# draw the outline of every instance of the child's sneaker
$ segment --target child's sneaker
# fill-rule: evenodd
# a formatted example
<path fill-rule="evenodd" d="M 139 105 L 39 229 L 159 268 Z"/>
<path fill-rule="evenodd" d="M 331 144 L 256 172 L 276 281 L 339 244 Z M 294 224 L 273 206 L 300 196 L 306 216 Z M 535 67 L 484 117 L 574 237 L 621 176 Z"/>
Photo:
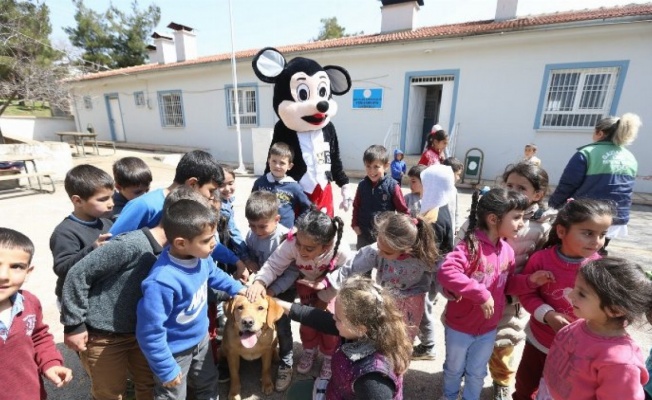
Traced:
<path fill-rule="evenodd" d="M 320 379 L 322 378 L 318 378 L 314 381 L 313 388 L 313 392 L 312 399 L 315 400 L 324 400 L 326 397 L 326 392 L 329 381 L 330 380 Z"/>
<path fill-rule="evenodd" d="M 302 374 L 308 373 L 312 368 L 316 355 L 315 349 L 308 350 L 304 349 L 303 353 L 300 359 L 297 367 L 297 371 Z"/>
<path fill-rule="evenodd" d="M 435 353 L 434 346 L 426 346 L 422 344 L 413 347 L 412 360 L 435 360 Z"/>
<path fill-rule="evenodd" d="M 325 380 L 330 380 L 332 375 L 331 366 L 331 356 L 323 356 L 323 359 L 321 367 L 320 372 L 319 378 Z"/>
<path fill-rule="evenodd" d="M 507 400 L 511 399 L 510 389 L 509 387 L 500 385 L 495 382 L 493 384 L 493 400 Z"/>
<path fill-rule="evenodd" d="M 289 386 L 292 380 L 292 374 L 293 370 L 292 367 L 284 365 L 279 365 L 277 372 L 277 376 L 275 384 L 275 390 L 281 392 L 285 391 Z"/>

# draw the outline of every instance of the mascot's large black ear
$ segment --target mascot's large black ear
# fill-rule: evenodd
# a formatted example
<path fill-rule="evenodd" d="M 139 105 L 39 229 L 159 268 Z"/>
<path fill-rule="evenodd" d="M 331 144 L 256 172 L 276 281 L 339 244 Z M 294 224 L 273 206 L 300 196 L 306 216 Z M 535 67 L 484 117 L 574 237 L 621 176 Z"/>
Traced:
<path fill-rule="evenodd" d="M 337 95 L 342 95 L 346 93 L 350 90 L 351 86 L 351 79 L 349 74 L 347 70 L 341 67 L 337 66 L 328 65 L 323 68 L 328 75 L 330 80 L 332 94 Z"/>
<path fill-rule="evenodd" d="M 257 77 L 262 81 L 268 83 L 275 83 L 276 79 L 281 73 L 287 64 L 286 60 L 282 54 L 277 50 L 268 46 L 259 51 L 254 57 L 252 61 L 252 67 Z"/>

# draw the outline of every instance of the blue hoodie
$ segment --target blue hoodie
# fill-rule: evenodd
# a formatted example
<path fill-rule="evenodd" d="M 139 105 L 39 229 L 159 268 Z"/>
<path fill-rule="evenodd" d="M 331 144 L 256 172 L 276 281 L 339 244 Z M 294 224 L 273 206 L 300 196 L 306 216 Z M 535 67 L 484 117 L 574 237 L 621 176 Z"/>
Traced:
<path fill-rule="evenodd" d="M 391 174 L 394 179 L 400 180 L 407 171 L 406 163 L 402 160 L 397 160 L 398 154 L 403 155 L 403 151 L 397 148 L 394 152 L 394 159 L 391 164 Z"/>

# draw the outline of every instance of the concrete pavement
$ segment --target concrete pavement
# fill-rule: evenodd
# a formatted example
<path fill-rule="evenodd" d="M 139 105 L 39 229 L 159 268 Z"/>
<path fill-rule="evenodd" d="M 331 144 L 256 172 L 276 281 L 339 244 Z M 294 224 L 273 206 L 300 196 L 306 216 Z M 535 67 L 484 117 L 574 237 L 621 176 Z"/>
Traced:
<path fill-rule="evenodd" d="M 89 381 L 79 363 L 76 355 L 67 350 L 62 344 L 63 330 L 58 320 L 58 311 L 55 304 L 54 287 L 56 277 L 52 270 L 52 259 L 49 247 L 49 237 L 55 226 L 72 211 L 72 207 L 60 182 L 54 195 L 44 194 L 24 195 L 20 193 L 0 193 L 0 225 L 18 230 L 28 235 L 36 245 L 34 263 L 36 267 L 25 287 L 39 297 L 43 305 L 45 319 L 65 356 L 67 365 L 74 369 L 75 378 L 69 387 L 61 389 L 49 388 L 50 399 L 59 400 L 89 399 Z M 444 358 L 443 327 L 437 329 L 437 359 L 433 361 L 414 361 L 404 381 L 404 398 L 409 400 L 422 398 L 435 399 L 441 395 L 442 367 Z M 644 240 L 652 236 L 652 206 L 636 205 L 632 209 L 632 218 L 629 226 L 630 234 L 628 238 L 615 241 L 608 246 L 611 254 L 630 258 L 651 269 L 652 247 Z M 115 159 L 129 155 L 139 156 L 145 160 L 152 170 L 154 178 L 152 188 L 167 186 L 172 181 L 175 167 L 155 160 L 152 152 L 119 150 L 115 157 L 94 156 L 73 159 L 75 164 L 90 163 L 104 169 L 110 173 L 112 164 Z M 241 369 L 243 380 L 243 399 L 283 399 L 282 394 L 276 393 L 270 396 L 262 396 L 260 389 L 260 364 L 256 362 L 243 362 Z M 236 215 L 238 226 L 246 232 L 247 225 L 244 215 L 244 204 L 255 177 L 246 176 L 236 178 Z M 649 326 L 631 330 L 646 355 L 652 344 L 652 338 L 649 334 Z M 461 214 L 465 213 L 470 204 L 470 191 L 460 191 L 459 199 Z M 292 323 L 295 342 L 295 358 L 301 353 L 297 323 Z M 344 233 L 344 241 L 352 246 L 355 242 L 355 234 L 348 227 Z M 489 399 L 491 394 L 491 381 L 486 379 L 482 399 Z M 337 210 L 336 214 L 342 217 L 346 223 L 350 223 L 351 213 Z M 226 399 L 228 384 L 220 387 L 220 395 Z M 438 301 L 437 312 L 442 313 L 445 301 Z M 335 189 L 335 203 L 339 205 L 340 193 Z M 294 379 L 309 378 L 295 373 Z M 312 373 L 318 374 L 318 362 Z M 515 352 L 520 355 L 521 347 Z"/>

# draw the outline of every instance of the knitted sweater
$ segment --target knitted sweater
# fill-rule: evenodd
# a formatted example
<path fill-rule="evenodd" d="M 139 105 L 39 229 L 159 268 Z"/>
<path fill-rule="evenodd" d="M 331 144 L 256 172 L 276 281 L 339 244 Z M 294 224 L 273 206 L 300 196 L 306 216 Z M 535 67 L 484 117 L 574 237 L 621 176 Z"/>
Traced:
<path fill-rule="evenodd" d="M 20 290 L 12 297 L 12 320 L 9 330 L 0 321 L 0 359 L 6 364 L 0 375 L 0 385 L 5 399 L 22 400 L 46 399 L 47 397 L 41 376 L 50 367 L 63 365 L 63 357 L 57 349 L 52 336 L 49 332 L 49 327 L 43 321 L 42 309 L 39 300 L 28 291 Z"/>
<path fill-rule="evenodd" d="M 148 275 L 162 249 L 161 245 L 156 241 L 147 227 L 139 230 L 120 235 L 99 248 L 80 261 L 70 270 L 63 288 L 61 322 L 65 327 L 63 332 L 70 333 L 83 331 L 85 327 L 91 330 L 99 330 L 116 333 L 136 333 L 136 307 L 142 295 L 140 284 Z"/>
<path fill-rule="evenodd" d="M 555 333 L 553 329 L 545 323 L 543 318 L 548 311 L 554 311 L 565 314 L 571 320 L 575 320 L 575 316 L 571 302 L 567 299 L 567 294 L 573 289 L 577 272 L 582 265 L 592 260 L 601 258 L 596 252 L 592 257 L 585 259 L 565 259 L 559 252 L 559 245 L 535 252 L 526 265 L 523 274 L 530 274 L 539 270 L 546 270 L 554 273 L 555 281 L 539 287 L 530 293 L 521 295 L 520 300 L 522 305 L 531 315 L 526 331 L 527 338 L 533 345 L 543 353 L 547 353 L 554 339 Z"/>
<path fill-rule="evenodd" d="M 54 230 L 50 238 L 50 247 L 53 257 L 53 269 L 58 278 L 55 287 L 55 293 L 58 299 L 61 298 L 64 281 L 68 272 L 75 264 L 86 256 L 94 249 L 93 244 L 98 238 L 100 234 L 108 233 L 113 224 L 109 219 L 99 218 L 91 222 L 82 221 L 71 214 L 62 221 Z"/>
<path fill-rule="evenodd" d="M 305 212 L 309 211 L 312 204 L 304 192 L 302 188 L 292 177 L 288 176 L 278 180 L 270 172 L 256 179 L 251 191 L 268 191 L 275 194 L 280 204 L 279 211 L 280 219 L 280 223 L 287 228 L 290 229 L 294 226 L 295 216 L 299 216 Z"/>

